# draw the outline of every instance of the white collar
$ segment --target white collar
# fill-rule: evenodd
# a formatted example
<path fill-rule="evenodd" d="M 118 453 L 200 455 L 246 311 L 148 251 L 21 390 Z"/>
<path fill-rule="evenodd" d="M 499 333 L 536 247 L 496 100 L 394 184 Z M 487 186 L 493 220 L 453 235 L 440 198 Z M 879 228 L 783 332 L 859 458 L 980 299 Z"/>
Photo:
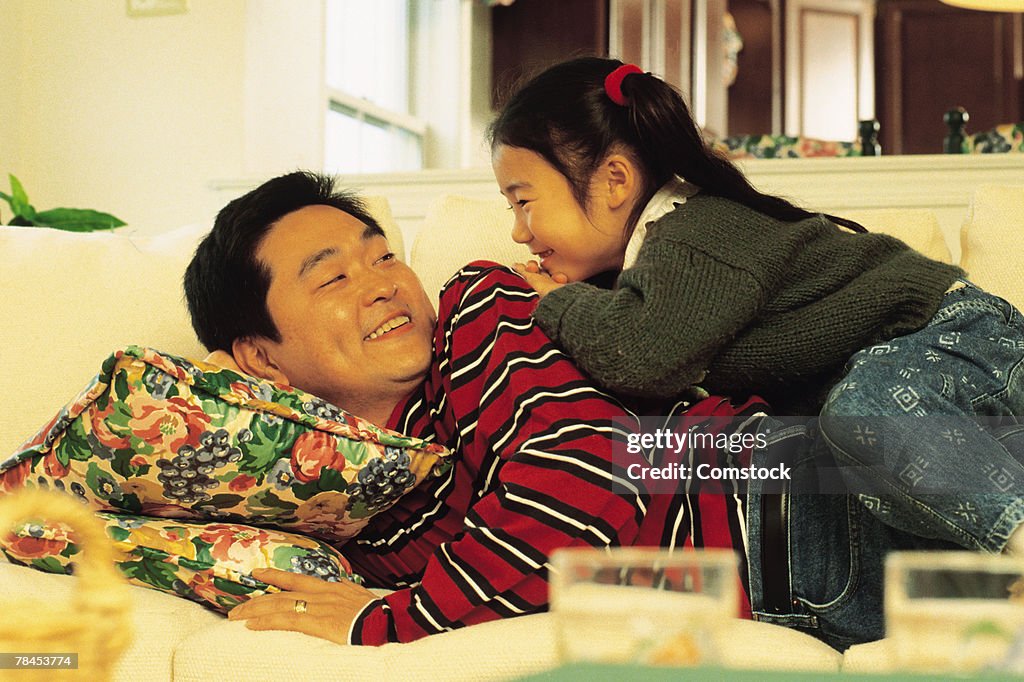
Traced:
<path fill-rule="evenodd" d="M 646 205 L 639 218 L 632 234 L 627 244 L 624 258 L 623 269 L 630 268 L 635 264 L 639 250 L 646 237 L 649 224 L 654 222 L 686 202 L 687 198 L 699 191 L 697 187 L 677 176 L 674 176 L 657 191 Z"/>

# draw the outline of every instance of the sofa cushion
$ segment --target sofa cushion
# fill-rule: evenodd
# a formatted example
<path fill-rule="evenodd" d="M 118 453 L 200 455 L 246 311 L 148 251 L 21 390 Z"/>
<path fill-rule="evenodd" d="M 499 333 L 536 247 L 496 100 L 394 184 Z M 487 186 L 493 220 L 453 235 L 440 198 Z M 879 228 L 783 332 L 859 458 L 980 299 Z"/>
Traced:
<path fill-rule="evenodd" d="M 448 467 L 448 452 L 443 447 L 382 429 L 298 389 L 265 381 L 224 368 L 132 346 L 111 355 L 88 387 L 0 467 L 0 491 L 13 490 L 25 484 L 63 489 L 103 510 L 151 516 L 205 520 L 227 519 L 290 530 L 339 542 L 355 535 L 373 517 L 425 478 Z"/>
<path fill-rule="evenodd" d="M 527 246 L 513 242 L 510 235 L 513 219 L 506 200 L 500 197 L 493 199 L 478 199 L 448 194 L 437 199 L 429 207 L 422 229 L 416 235 L 411 251 L 410 264 L 419 275 L 428 294 L 435 298 L 448 277 L 466 263 L 476 259 L 485 259 L 507 264 L 529 260 L 532 256 Z M 926 209 L 868 209 L 843 212 L 843 216 L 861 223 L 870 231 L 895 236 L 926 256 L 947 263 L 951 262 L 950 252 L 934 212 Z"/>
<path fill-rule="evenodd" d="M 863 674 L 883 674 L 895 672 L 897 668 L 892 649 L 892 640 L 884 639 L 863 644 L 852 646 L 844 652 L 842 666 L 844 672 Z"/>
<path fill-rule="evenodd" d="M 966 270 L 971 281 L 991 292 L 1004 298 L 1019 308 L 1024 308 L 1024 270 L 1020 263 L 1022 236 L 1021 229 L 1024 224 L 1024 186 L 1003 186 L 990 185 L 979 187 L 974 194 L 961 230 L 962 259 L 961 266 Z"/>
<path fill-rule="evenodd" d="M 538 614 L 485 623 L 432 636 L 406 644 L 388 644 L 378 647 L 340 645 L 294 632 L 248 630 L 242 622 L 224 621 L 193 632 L 176 650 L 174 664 L 177 682 L 211 682 L 227 679 L 271 679 L 318 680 L 346 679 L 359 680 L 442 680 L 446 682 L 508 680 L 549 669 L 557 665 L 553 627 L 548 614 Z M 210 656 L 211 651 L 220 652 L 218 656 Z"/>
<path fill-rule="evenodd" d="M 142 588 L 131 587 L 132 623 L 131 641 L 114 667 L 113 679 L 117 682 L 168 681 L 174 679 L 173 662 L 174 653 L 178 646 L 188 635 L 220 622 L 222 617 L 188 601 Z M 0 562 L 0 611 L 7 604 L 26 595 L 35 595 L 54 605 L 68 604 L 68 618 L 74 618 L 72 599 L 79 587 L 78 579 L 73 576 L 48 574 L 12 564 Z"/>
<path fill-rule="evenodd" d="M 175 660 L 176 679 L 183 682 L 215 681 L 233 676 L 238 679 L 276 678 L 285 664 L 293 679 L 334 679 L 342 670 L 346 679 L 479 681 L 515 679 L 554 668 L 559 664 L 555 616 L 549 612 L 488 622 L 432 636 L 406 644 L 388 644 L 378 647 L 346 647 L 293 632 L 261 632 L 247 630 L 241 622 L 220 622 L 193 633 L 177 649 Z M 736 619 L 724 631 L 721 646 L 723 668 L 797 671 L 837 672 L 842 659 L 840 654 L 812 636 L 778 626 Z M 209 657 L 209 651 L 232 652 L 217 658 Z"/>
<path fill-rule="evenodd" d="M 136 238 L 116 233 L 72 233 L 42 228 L 0 227 L 0 253 L 4 254 L 0 274 L 0 317 L 4 322 L 0 327 L 0 382 L 0 459 L 4 458 L 83 387 L 97 371 L 97 361 L 116 348 L 132 342 L 157 346 L 175 354 L 193 357 L 205 354 L 193 333 L 182 297 L 181 276 L 206 226 L 192 226 L 151 238 Z"/>

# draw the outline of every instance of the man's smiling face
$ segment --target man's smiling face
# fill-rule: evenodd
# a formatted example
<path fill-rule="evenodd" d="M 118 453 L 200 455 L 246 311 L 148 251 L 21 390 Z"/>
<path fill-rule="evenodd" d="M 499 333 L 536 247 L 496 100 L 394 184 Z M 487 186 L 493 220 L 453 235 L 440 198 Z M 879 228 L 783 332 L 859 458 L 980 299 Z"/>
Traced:
<path fill-rule="evenodd" d="M 290 385 L 306 390 L 363 417 L 378 418 L 382 398 L 392 406 L 422 383 L 430 366 L 435 313 L 415 273 L 391 253 L 387 240 L 369 230 L 365 224 L 341 210 L 325 205 L 311 205 L 288 214 L 275 223 L 260 244 L 255 257 L 269 269 L 271 279 L 266 302 L 282 341 L 261 340 L 271 360 Z"/>

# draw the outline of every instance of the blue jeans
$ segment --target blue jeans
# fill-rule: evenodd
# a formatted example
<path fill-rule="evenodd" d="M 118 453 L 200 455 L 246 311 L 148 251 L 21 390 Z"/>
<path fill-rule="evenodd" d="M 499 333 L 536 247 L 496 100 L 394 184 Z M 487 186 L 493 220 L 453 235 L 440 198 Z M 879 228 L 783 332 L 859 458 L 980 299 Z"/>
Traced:
<path fill-rule="evenodd" d="M 886 553 L 896 550 L 965 548 L 1001 552 L 1010 534 L 1024 521 L 1024 345 L 1024 320 L 1014 306 L 969 284 L 947 294 L 935 317 L 922 330 L 860 351 L 851 358 L 846 376 L 833 388 L 819 418 L 788 425 L 778 419 L 767 419 L 760 429 L 767 434 L 768 446 L 753 453 L 755 465 L 767 465 L 781 458 L 792 464 L 792 478 L 787 499 L 789 607 L 783 614 L 766 612 L 761 564 L 760 484 L 752 482 L 748 524 L 751 600 L 755 618 L 807 631 L 838 649 L 884 636 L 882 585 Z"/>

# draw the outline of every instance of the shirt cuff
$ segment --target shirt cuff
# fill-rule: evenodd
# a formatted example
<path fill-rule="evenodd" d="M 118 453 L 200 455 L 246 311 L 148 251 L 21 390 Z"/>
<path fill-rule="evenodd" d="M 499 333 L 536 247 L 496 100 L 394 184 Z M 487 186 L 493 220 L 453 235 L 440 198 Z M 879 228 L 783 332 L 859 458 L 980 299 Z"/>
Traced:
<path fill-rule="evenodd" d="M 372 624 L 376 621 L 386 621 L 388 615 L 384 613 L 388 608 L 383 598 L 379 598 L 367 603 L 356 616 L 350 625 L 347 640 L 349 645 L 379 645 L 387 642 L 387 630 L 386 625 L 382 628 L 374 628 Z M 382 630 L 383 638 L 373 631 L 378 629 Z"/>

